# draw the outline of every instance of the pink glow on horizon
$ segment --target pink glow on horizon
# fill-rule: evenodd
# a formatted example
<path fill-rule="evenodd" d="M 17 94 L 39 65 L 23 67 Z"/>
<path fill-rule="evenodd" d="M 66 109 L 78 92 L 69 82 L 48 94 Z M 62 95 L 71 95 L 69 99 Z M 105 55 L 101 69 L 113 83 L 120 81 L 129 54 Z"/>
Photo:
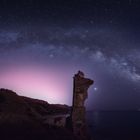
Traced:
<path fill-rule="evenodd" d="M 14 68 L 12 68 L 2 73 L 0 73 L 0 87 L 3 88 L 7 88 L 12 90 L 16 92 L 20 95 L 35 98 L 45 100 L 49 102 L 50 103 L 52 103 L 57 104 L 55 103 L 64 104 L 71 104 L 72 96 L 72 75 L 60 70 L 52 69 L 54 70 L 50 69 L 46 68 L 47 69 L 41 69 L 33 67 L 28 68 L 24 67 L 16 69 Z"/>

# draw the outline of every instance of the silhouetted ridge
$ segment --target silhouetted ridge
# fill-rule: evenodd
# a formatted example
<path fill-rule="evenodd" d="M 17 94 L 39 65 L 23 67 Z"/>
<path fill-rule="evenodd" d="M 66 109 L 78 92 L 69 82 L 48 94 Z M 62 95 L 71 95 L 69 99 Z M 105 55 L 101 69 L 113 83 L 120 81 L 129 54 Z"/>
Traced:
<path fill-rule="evenodd" d="M 52 115 L 53 116 L 69 114 L 70 112 L 70 107 L 69 107 L 65 105 L 57 105 L 49 104 L 48 102 L 36 99 L 34 99 L 17 95 L 16 93 L 10 90 L 6 89 L 0 89 L 0 138 L 10 140 L 8 139 L 21 140 L 27 140 L 32 139 L 36 140 L 45 139 L 60 140 L 58 139 L 65 140 L 70 140 L 75 139 L 72 133 L 73 132 L 68 131 L 65 127 L 59 127 L 48 124 L 46 120 L 50 119 Z M 60 120 L 54 118 L 56 122 Z"/>

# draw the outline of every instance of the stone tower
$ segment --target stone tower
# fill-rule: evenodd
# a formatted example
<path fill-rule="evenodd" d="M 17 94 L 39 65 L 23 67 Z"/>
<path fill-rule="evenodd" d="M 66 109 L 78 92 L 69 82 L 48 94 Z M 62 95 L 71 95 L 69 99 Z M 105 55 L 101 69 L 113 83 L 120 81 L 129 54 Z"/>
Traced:
<path fill-rule="evenodd" d="M 88 92 L 87 91 L 90 86 L 91 85 L 92 85 L 94 81 L 84 77 L 84 73 L 80 71 L 78 71 L 77 75 L 76 73 L 74 77 L 73 94 L 73 103 L 71 115 L 72 127 L 74 134 L 80 138 L 82 140 L 87 140 L 88 138 L 86 123 L 85 114 L 86 116 L 86 109 L 84 105 L 84 103 L 88 96 Z"/>

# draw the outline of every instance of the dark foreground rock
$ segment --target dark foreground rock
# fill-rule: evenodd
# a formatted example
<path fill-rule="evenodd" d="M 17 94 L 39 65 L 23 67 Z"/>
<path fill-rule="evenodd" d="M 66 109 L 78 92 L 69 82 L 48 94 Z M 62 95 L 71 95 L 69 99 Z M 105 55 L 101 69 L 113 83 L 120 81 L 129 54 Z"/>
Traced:
<path fill-rule="evenodd" d="M 0 90 L 0 139 L 5 140 L 12 140 L 10 139 L 17 140 L 67 140 L 75 140 L 77 139 L 73 134 L 71 131 L 64 127 L 58 127 L 47 124 L 44 121 L 48 115 L 68 114 L 70 111 L 70 107 L 69 107 L 65 105 L 52 105 L 44 101 L 29 98 L 25 97 L 19 96 L 14 92 L 9 90 L 1 89 Z"/>

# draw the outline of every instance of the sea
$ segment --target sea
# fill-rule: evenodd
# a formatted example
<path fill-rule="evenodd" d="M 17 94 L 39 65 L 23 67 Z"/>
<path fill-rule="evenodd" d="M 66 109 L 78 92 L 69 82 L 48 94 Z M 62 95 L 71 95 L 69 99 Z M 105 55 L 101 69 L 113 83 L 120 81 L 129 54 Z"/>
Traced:
<path fill-rule="evenodd" d="M 88 111 L 87 114 L 87 121 L 89 132 L 93 140 L 140 140 L 140 111 Z"/>

